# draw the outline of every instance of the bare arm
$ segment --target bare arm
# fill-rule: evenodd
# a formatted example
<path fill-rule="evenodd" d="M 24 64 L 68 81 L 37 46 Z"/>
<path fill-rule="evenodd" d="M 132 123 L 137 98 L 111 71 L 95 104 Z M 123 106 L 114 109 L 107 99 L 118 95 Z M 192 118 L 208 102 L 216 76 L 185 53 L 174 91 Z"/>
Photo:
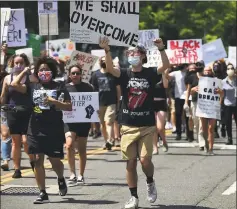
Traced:
<path fill-rule="evenodd" d="M 99 45 L 100 47 L 104 49 L 106 54 L 105 57 L 106 68 L 110 74 L 111 72 L 111 74 L 116 77 L 120 77 L 121 73 L 120 70 L 117 69 L 113 67 L 113 62 L 110 51 L 110 48 L 108 44 L 109 42 L 108 38 L 104 37 L 106 38 L 100 38 Z"/>
<path fill-rule="evenodd" d="M 168 88 L 168 84 L 169 82 L 167 78 L 166 77 L 165 73 L 162 73 L 163 84 L 164 88 Z M 167 68 L 165 72 L 169 70 Z"/>
<path fill-rule="evenodd" d="M 6 100 L 8 89 L 7 81 L 8 77 L 7 75 L 4 79 L 3 84 L 1 95 L 0 100 L 1 98 L 1 104 L 6 104 Z"/>
<path fill-rule="evenodd" d="M 191 91 L 191 86 L 189 83 L 187 86 L 187 91 L 186 93 L 185 104 L 189 105 L 188 104 L 188 103 Z"/>

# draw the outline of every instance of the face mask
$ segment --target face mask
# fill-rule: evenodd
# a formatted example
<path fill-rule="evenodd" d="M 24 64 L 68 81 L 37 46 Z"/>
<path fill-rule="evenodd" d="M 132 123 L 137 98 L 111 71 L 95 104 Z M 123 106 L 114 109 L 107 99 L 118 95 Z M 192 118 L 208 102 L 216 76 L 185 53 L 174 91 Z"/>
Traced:
<path fill-rule="evenodd" d="M 137 66 L 140 62 L 140 56 L 131 56 L 127 58 L 129 59 L 128 60 L 129 64 L 131 64 L 133 66 Z"/>
<path fill-rule="evenodd" d="M 227 70 L 227 75 L 229 76 L 233 76 L 234 74 L 234 70 Z"/>
<path fill-rule="evenodd" d="M 24 70 L 24 66 L 15 66 L 12 70 L 13 73 L 20 72 Z"/>
<path fill-rule="evenodd" d="M 106 69 L 106 63 L 105 62 L 101 62 L 101 68 Z"/>
<path fill-rule="evenodd" d="M 48 82 L 51 81 L 52 77 L 52 72 L 50 71 L 42 71 L 44 72 L 39 72 L 38 75 L 39 79 L 44 82 Z"/>

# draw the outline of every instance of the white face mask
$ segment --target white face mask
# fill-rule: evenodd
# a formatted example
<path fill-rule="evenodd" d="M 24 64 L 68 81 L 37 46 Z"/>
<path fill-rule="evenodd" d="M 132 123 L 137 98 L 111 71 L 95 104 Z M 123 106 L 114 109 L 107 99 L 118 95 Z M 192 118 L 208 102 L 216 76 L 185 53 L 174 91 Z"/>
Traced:
<path fill-rule="evenodd" d="M 129 56 L 128 59 L 129 64 L 131 64 L 133 66 L 137 66 L 140 62 L 140 56 Z"/>
<path fill-rule="evenodd" d="M 233 71 L 235 70 L 227 70 L 227 75 L 229 76 L 233 76 L 235 72 Z"/>

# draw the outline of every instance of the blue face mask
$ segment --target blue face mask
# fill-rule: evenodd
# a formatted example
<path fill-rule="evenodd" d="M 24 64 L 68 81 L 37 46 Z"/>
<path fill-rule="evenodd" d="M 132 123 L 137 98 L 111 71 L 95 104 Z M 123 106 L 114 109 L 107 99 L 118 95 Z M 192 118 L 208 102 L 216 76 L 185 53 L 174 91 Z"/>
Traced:
<path fill-rule="evenodd" d="M 140 56 L 129 56 L 128 59 L 129 64 L 131 64 L 133 66 L 137 66 L 140 62 Z"/>

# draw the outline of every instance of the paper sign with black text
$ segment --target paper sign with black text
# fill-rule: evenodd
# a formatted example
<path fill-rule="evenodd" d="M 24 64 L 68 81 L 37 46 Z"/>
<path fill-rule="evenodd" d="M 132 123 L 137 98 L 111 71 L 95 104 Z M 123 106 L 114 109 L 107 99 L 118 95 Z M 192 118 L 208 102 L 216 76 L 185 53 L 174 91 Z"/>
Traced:
<path fill-rule="evenodd" d="M 216 119 L 220 120 L 221 118 L 220 111 L 221 113 L 220 95 L 216 93 L 215 94 L 215 89 L 219 88 L 222 89 L 222 83 L 221 79 L 216 78 L 202 77 L 199 79 L 198 90 L 198 99 L 197 103 L 196 116 L 205 118 Z"/>
<path fill-rule="evenodd" d="M 200 39 L 188 39 L 184 40 L 171 40 L 167 41 L 167 48 L 169 51 L 169 58 L 170 64 L 174 64 L 191 63 L 195 63 L 198 61 L 202 60 L 202 40 Z"/>
<path fill-rule="evenodd" d="M 58 10 L 58 2 L 55 0 L 47 0 L 49 1 L 45 0 L 47 1 L 38 1 L 38 14 L 57 14 Z"/>
<path fill-rule="evenodd" d="M 10 8 L 0 8 L 1 14 L 1 38 L 0 36 L 1 40 L 0 39 L 1 43 L 4 41 L 6 42 L 7 40 L 8 27 L 8 23 L 10 18 L 11 10 Z"/>
<path fill-rule="evenodd" d="M 220 37 L 219 39 L 216 40 L 202 45 L 203 55 L 203 60 L 206 65 L 210 63 L 220 59 L 228 57 L 222 41 Z"/>
<path fill-rule="evenodd" d="M 70 92 L 71 99 L 72 105 L 72 111 L 63 111 L 63 119 L 64 123 L 82 123 L 89 122 L 87 123 L 94 122 L 99 122 L 98 114 L 99 108 L 99 101 L 98 92 Z"/>
<path fill-rule="evenodd" d="M 26 42 L 25 25 L 25 20 L 24 9 L 11 9 L 10 17 L 8 22 L 5 24 L 8 26 L 7 29 L 7 39 L 8 47 L 17 47 L 26 46 Z"/>
<path fill-rule="evenodd" d="M 121 46 L 136 46 L 138 42 L 138 36 L 139 14 L 139 1 L 134 2 L 132 1 L 93 1 L 86 0 L 82 1 L 70 1 L 70 40 L 71 40 L 77 43 L 81 43 L 98 44 L 99 38 L 104 36 L 108 37 L 110 41 L 110 45 Z"/>
<path fill-rule="evenodd" d="M 60 59 L 65 61 L 69 59 L 70 59 L 72 52 L 76 50 L 76 47 L 74 42 L 72 42 L 68 39 L 59 39 L 57 40 L 50 40 L 49 43 L 49 56 L 51 56 L 57 59 L 59 58 Z M 46 48 L 48 48 L 48 41 L 46 41 Z"/>
<path fill-rule="evenodd" d="M 44 14 L 39 14 L 39 35 L 44 36 L 42 35 L 47 36 L 49 32 L 49 35 L 57 35 L 59 34 L 58 23 L 58 14 L 56 13 L 52 13 L 54 14 L 48 14 L 50 15 Z M 49 27 L 47 26 L 49 25 Z M 49 24 L 48 23 L 49 21 Z"/>
<path fill-rule="evenodd" d="M 139 39 L 138 43 L 140 43 L 147 49 L 149 49 L 155 47 L 153 40 L 159 38 L 159 30 L 157 29 L 153 29 L 149 30 L 139 30 Z"/>
<path fill-rule="evenodd" d="M 153 47 L 155 48 L 151 48 L 147 50 L 147 63 L 145 64 L 143 64 L 143 66 L 148 68 L 151 67 L 156 67 L 161 66 L 162 62 L 161 60 L 161 56 L 159 51 L 157 47 Z"/>
<path fill-rule="evenodd" d="M 73 51 L 71 55 L 71 57 L 66 63 L 66 67 L 68 68 L 72 65 L 79 64 L 83 70 L 82 79 L 83 82 L 87 82 L 88 83 L 91 77 L 91 75 L 93 67 L 97 61 L 98 59 L 99 58 L 95 56 L 90 54 L 78 51 Z"/>
<path fill-rule="evenodd" d="M 232 63 L 236 68 L 236 58 L 237 60 L 236 52 L 237 48 L 233 46 L 229 46 L 228 49 L 228 62 Z"/>

